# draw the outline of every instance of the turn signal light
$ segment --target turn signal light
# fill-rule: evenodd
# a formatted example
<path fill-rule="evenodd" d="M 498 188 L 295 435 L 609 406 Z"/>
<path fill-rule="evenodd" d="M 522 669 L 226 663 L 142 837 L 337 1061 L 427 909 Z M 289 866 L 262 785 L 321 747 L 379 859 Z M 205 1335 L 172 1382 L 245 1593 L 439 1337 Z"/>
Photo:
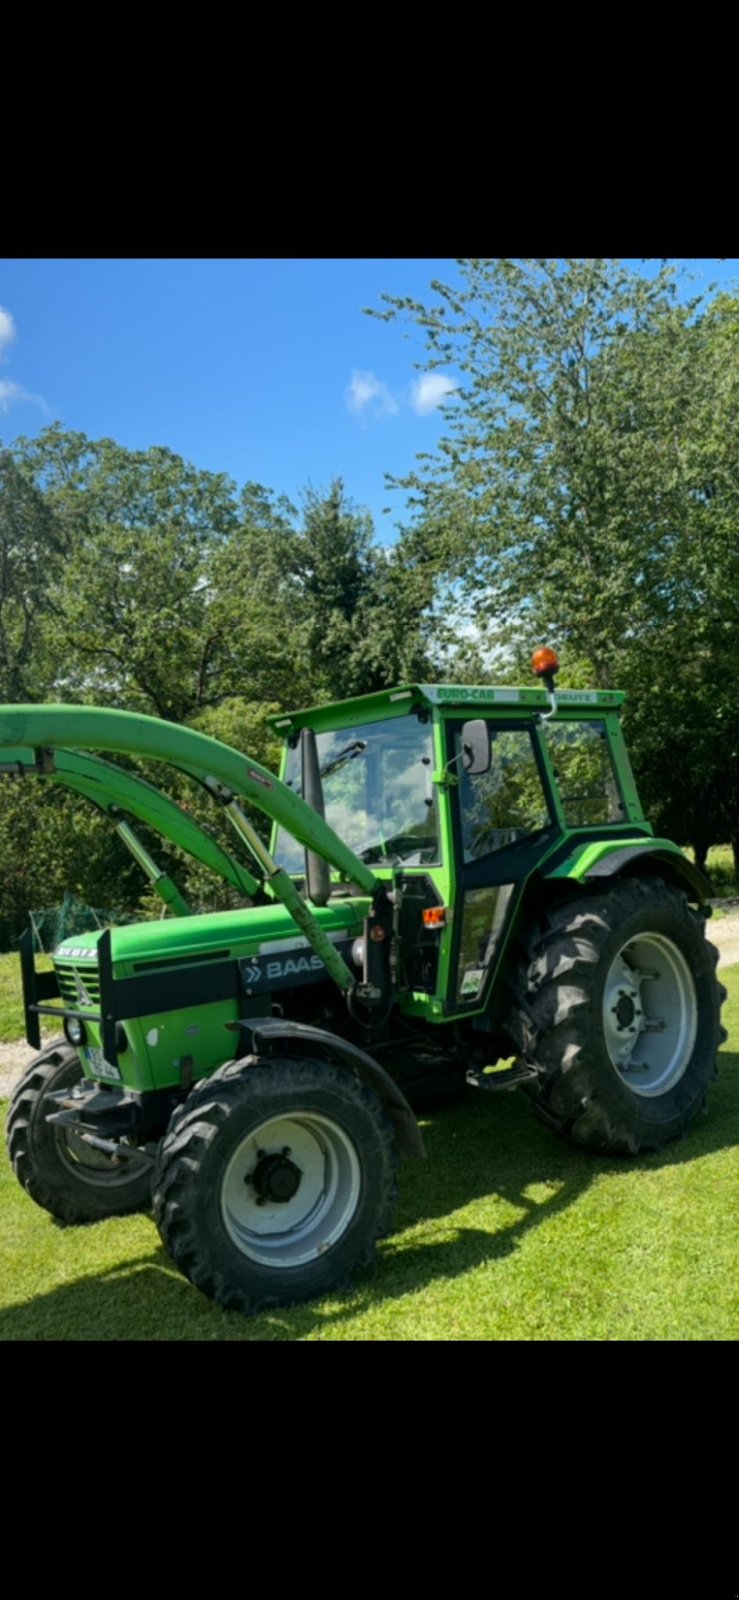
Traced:
<path fill-rule="evenodd" d="M 446 917 L 446 907 L 442 906 L 432 906 L 434 907 L 425 908 L 422 913 L 422 919 L 424 926 L 432 928 L 440 927 L 445 925 Z"/>
<path fill-rule="evenodd" d="M 541 677 L 558 672 L 560 664 L 556 652 L 548 647 L 541 647 L 533 652 L 531 659 L 532 670 L 535 675 Z"/>

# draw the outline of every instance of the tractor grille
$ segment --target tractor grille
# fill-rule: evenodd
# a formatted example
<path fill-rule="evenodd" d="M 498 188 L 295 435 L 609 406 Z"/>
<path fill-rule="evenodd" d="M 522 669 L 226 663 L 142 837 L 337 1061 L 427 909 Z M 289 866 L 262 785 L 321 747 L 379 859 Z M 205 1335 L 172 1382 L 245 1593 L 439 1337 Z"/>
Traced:
<path fill-rule="evenodd" d="M 100 989 L 98 966 L 83 966 L 78 968 L 73 965 L 54 963 L 61 996 L 65 1003 L 75 1009 L 82 1010 L 95 1010 L 99 1008 L 100 1000 Z M 80 982 L 89 997 L 89 1003 L 84 1000 L 77 986 L 77 973 Z"/>

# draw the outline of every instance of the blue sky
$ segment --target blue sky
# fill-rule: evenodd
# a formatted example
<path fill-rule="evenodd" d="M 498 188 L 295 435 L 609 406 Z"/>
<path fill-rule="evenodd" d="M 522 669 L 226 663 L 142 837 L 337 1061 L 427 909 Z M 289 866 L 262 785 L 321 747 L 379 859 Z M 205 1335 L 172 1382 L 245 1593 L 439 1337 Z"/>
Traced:
<path fill-rule="evenodd" d="M 53 418 L 92 437 L 110 436 L 132 449 L 163 443 L 203 468 L 228 472 L 240 483 L 252 479 L 296 499 L 309 480 L 319 489 L 341 475 L 351 498 L 372 511 L 380 540 L 389 542 L 403 510 L 403 495 L 385 490 L 384 473 L 403 474 L 418 451 L 432 449 L 442 430 L 439 382 L 421 382 L 413 363 L 424 358 L 418 332 L 363 316 L 364 306 L 379 306 L 382 291 L 426 298 L 432 278 L 457 281 L 456 265 L 450 259 L 290 260 L 0 260 L 0 441 L 36 432 Z M 704 281 L 733 279 L 739 272 L 739 259 L 718 263 L 707 258 L 690 264 Z"/>

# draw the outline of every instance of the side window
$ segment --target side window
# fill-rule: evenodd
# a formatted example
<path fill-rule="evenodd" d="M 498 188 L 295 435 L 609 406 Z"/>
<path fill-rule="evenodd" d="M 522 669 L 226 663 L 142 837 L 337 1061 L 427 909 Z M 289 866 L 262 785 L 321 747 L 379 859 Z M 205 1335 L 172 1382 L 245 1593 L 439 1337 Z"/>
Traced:
<path fill-rule="evenodd" d="M 459 758 L 455 768 L 459 776 L 459 798 L 464 857 L 465 863 L 504 848 L 546 827 L 550 819 L 530 734 L 527 730 L 491 728 L 492 753 L 490 769 L 487 773 L 471 776 L 465 773 Z M 461 731 L 455 734 L 455 754 L 458 758 L 461 752 Z"/>
<path fill-rule="evenodd" d="M 567 822 L 570 826 L 586 826 L 623 821 L 624 814 L 612 765 L 604 723 L 588 721 L 558 723 L 544 722 L 545 734 Z"/>

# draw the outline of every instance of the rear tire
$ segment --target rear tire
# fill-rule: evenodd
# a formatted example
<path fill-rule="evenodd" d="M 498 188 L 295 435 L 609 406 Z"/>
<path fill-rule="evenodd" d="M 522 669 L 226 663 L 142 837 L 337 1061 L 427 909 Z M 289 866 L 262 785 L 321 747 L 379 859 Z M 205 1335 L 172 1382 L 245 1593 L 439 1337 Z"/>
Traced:
<path fill-rule="evenodd" d="M 7 1138 L 9 1153 L 17 1178 L 33 1201 L 64 1223 L 86 1223 L 151 1208 L 151 1162 L 142 1158 L 116 1162 L 87 1144 L 79 1136 L 62 1126 L 46 1123 L 47 1114 L 60 1109 L 48 1096 L 55 1091 L 72 1088 L 85 1077 L 76 1050 L 63 1040 L 54 1041 L 35 1057 L 13 1092 L 8 1115 Z"/>
<path fill-rule="evenodd" d="M 343 1286 L 354 1271 L 370 1262 L 377 1239 L 391 1230 L 395 1194 L 397 1158 L 394 1129 L 378 1098 L 348 1071 L 316 1059 L 279 1058 L 269 1062 L 253 1057 L 226 1064 L 196 1087 L 174 1114 L 158 1152 L 154 1183 L 154 1214 L 164 1243 L 176 1265 L 193 1284 L 225 1308 L 252 1314 L 264 1307 L 307 1300 Z"/>
<path fill-rule="evenodd" d="M 727 993 L 716 977 L 717 950 L 705 939 L 702 915 L 690 909 L 685 894 L 655 878 L 617 880 L 606 889 L 551 908 L 544 923 L 532 931 L 513 981 L 516 999 L 505 1026 L 519 1048 L 519 1060 L 536 1069 L 537 1079 L 528 1089 L 539 1113 L 554 1129 L 588 1148 L 628 1154 L 658 1149 L 681 1134 L 704 1104 L 707 1088 L 716 1074 L 717 1050 L 726 1035 L 720 1024 L 720 1007 Z"/>

